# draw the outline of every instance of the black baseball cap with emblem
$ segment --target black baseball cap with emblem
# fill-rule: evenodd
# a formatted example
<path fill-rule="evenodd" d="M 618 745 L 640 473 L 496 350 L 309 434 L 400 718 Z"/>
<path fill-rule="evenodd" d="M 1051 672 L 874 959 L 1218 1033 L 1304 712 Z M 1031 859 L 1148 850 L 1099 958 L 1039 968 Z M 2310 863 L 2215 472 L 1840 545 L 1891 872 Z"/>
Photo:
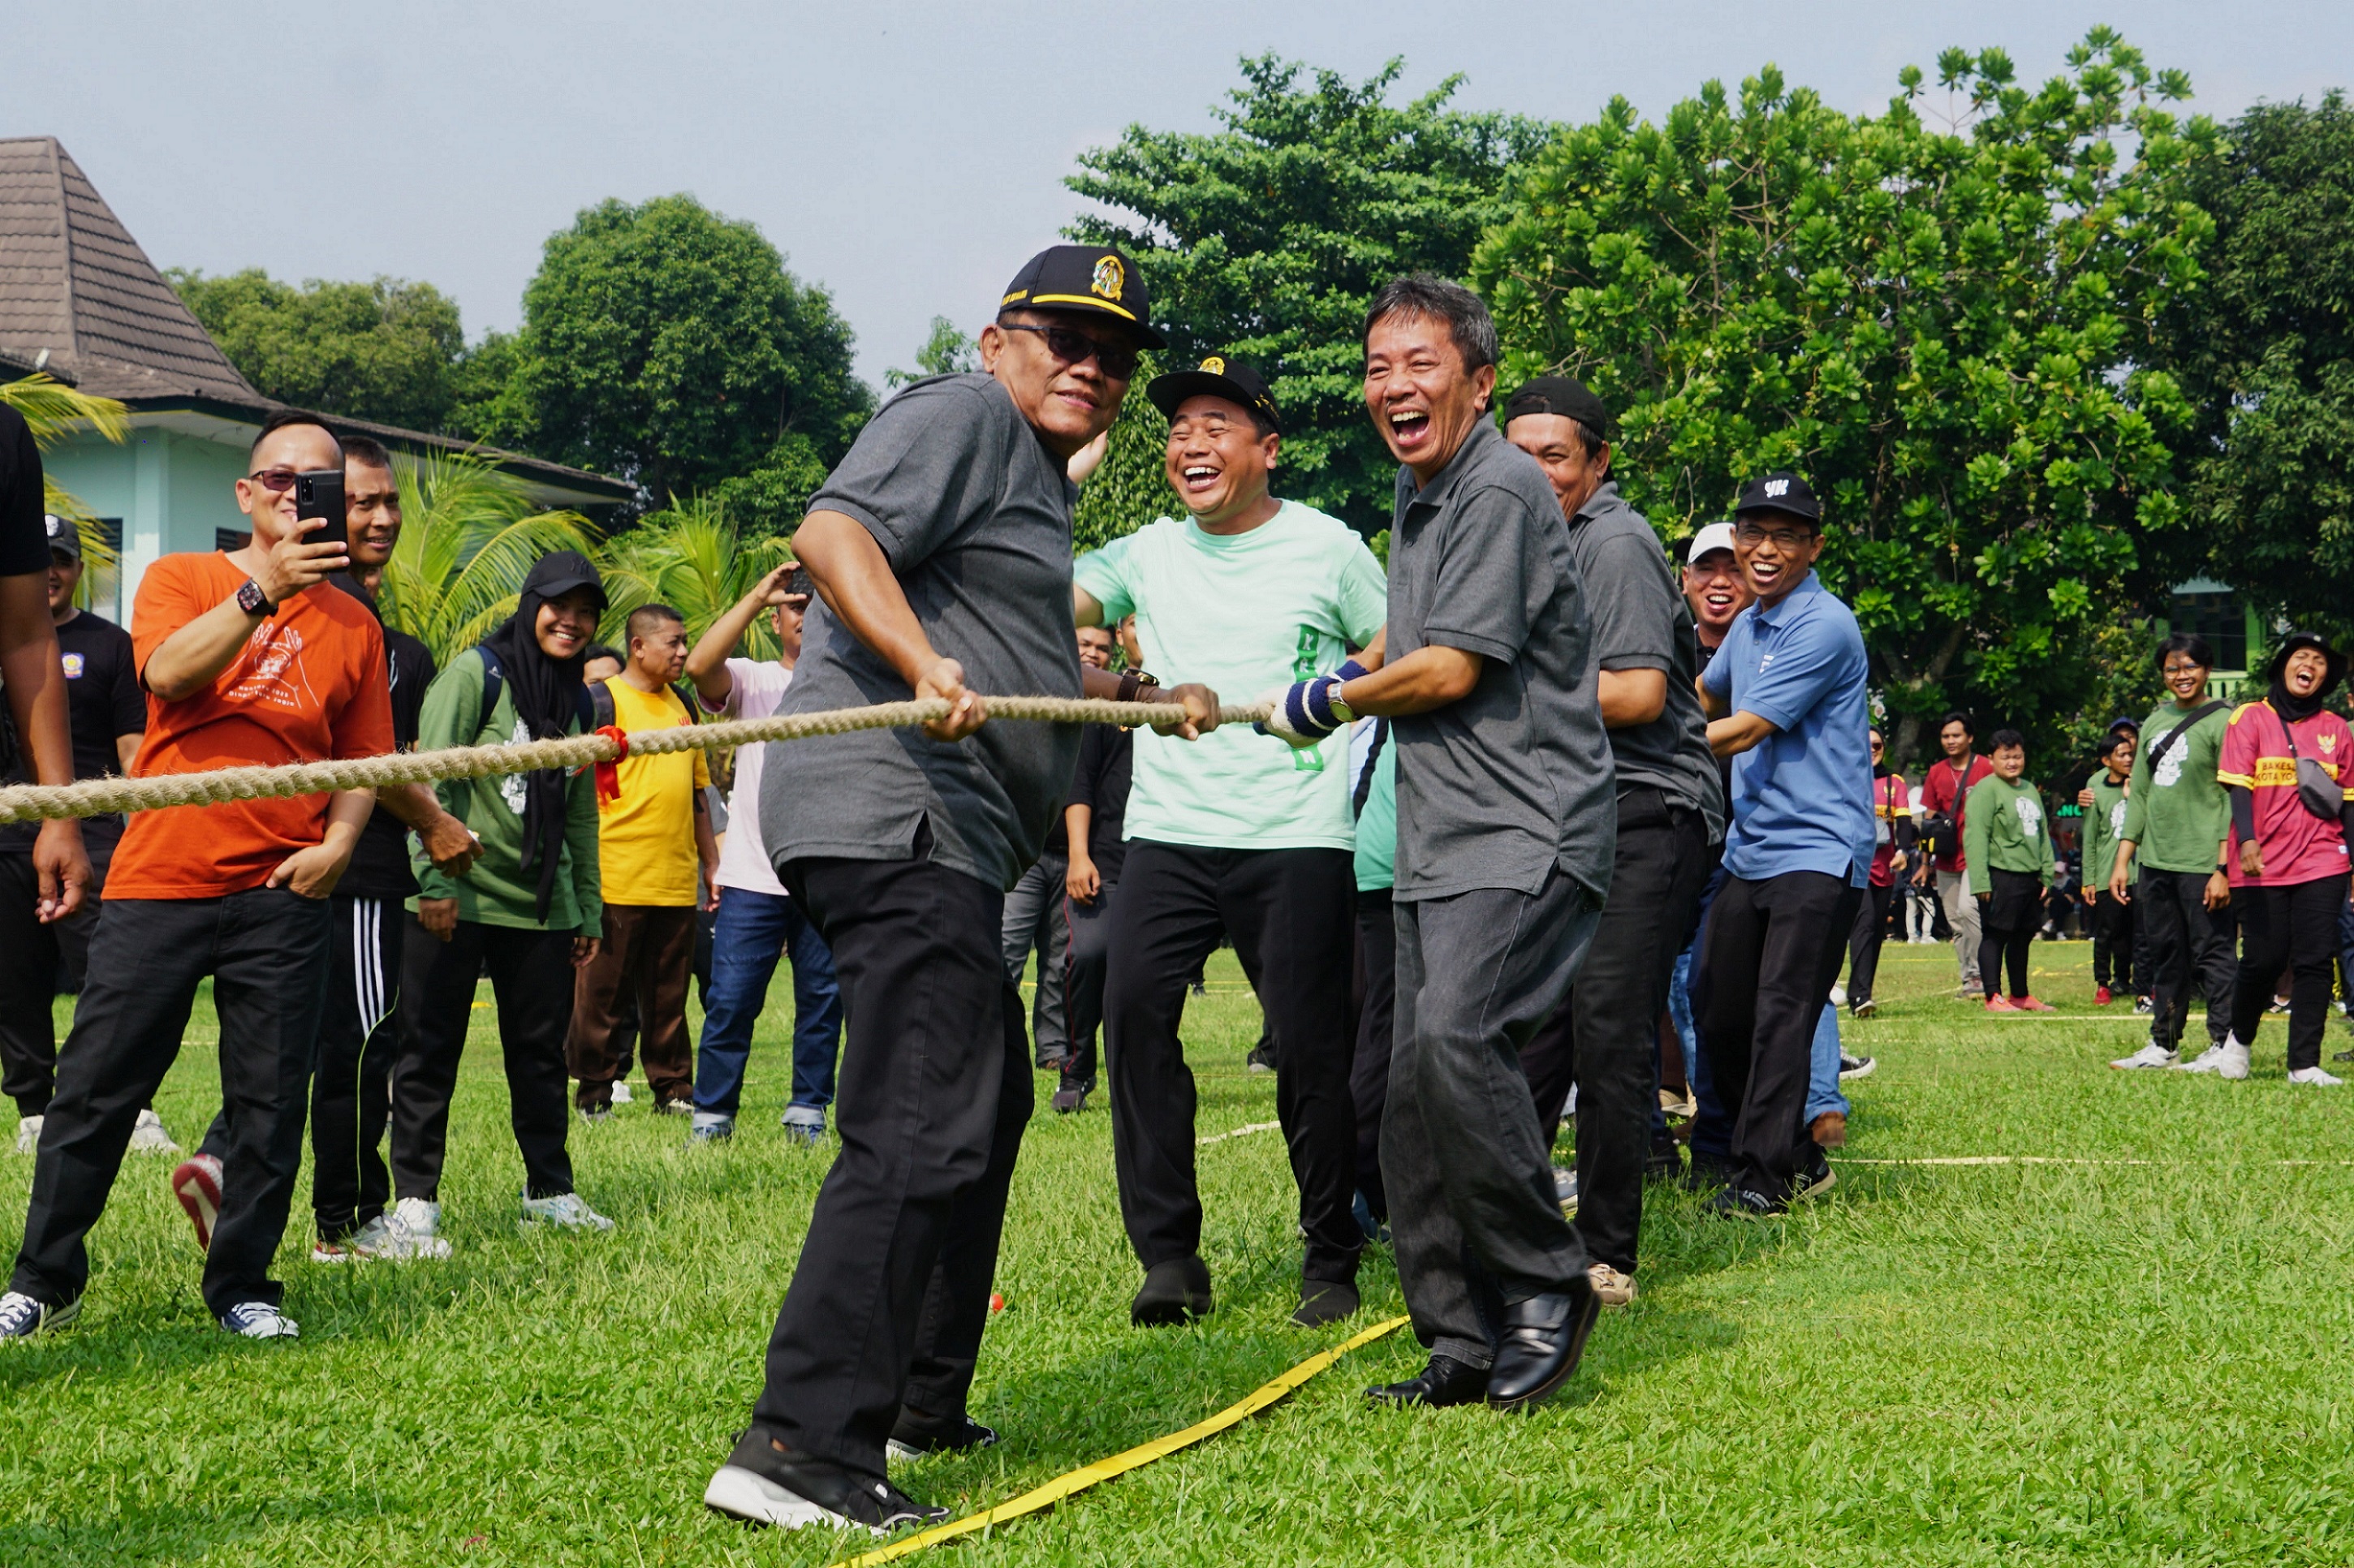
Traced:
<path fill-rule="evenodd" d="M 1545 376 L 1532 380 L 1514 391 L 1505 404 L 1505 423 L 1527 415 L 1550 414 L 1566 417 L 1589 429 L 1605 442 L 1617 440 L 1617 423 L 1601 399 L 1582 383 L 1565 376 Z"/>
<path fill-rule="evenodd" d="M 77 524 L 55 514 L 44 514 L 44 524 L 48 547 L 53 553 L 61 554 L 78 563 L 83 560 L 83 548 Z"/>
<path fill-rule="evenodd" d="M 1786 471 L 1776 471 L 1752 480 L 1743 487 L 1734 510 L 1736 516 L 1754 512 L 1776 511 L 1820 525 L 1821 510 L 1816 495 L 1801 478 Z"/>
<path fill-rule="evenodd" d="M 1267 382 L 1254 368 L 1238 360 L 1214 355 L 1204 357 L 1195 369 L 1161 375 L 1149 384 L 1146 396 L 1164 417 L 1172 418 L 1185 400 L 1195 396 L 1211 396 L 1228 400 L 1257 415 L 1279 434 L 1281 428 L 1279 414 Z"/>
<path fill-rule="evenodd" d="M 1102 314 L 1128 323 L 1142 345 L 1155 350 L 1166 347 L 1166 340 L 1150 325 L 1146 285 L 1131 262 L 1115 248 L 1061 244 L 1044 250 L 1026 262 L 1007 286 L 999 309 L 1028 309 Z"/>

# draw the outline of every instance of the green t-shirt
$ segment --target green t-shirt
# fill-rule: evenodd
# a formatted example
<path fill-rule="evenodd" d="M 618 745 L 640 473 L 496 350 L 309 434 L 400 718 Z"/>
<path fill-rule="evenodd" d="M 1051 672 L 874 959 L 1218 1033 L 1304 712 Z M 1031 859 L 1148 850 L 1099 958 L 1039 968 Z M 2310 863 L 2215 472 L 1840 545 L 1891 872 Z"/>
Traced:
<path fill-rule="evenodd" d="M 1965 857 L 1972 895 L 1992 891 L 1990 869 L 2037 876 L 2049 883 L 2054 880 L 2053 867 L 2056 857 L 2040 790 L 2029 781 L 2011 782 L 1991 773 L 1969 789 L 1965 814 Z"/>
<path fill-rule="evenodd" d="M 2216 776 L 2221 748 L 2232 710 L 2228 704 L 2219 705 L 2175 741 L 2153 770 L 2147 754 L 2188 715 L 2169 700 L 2153 712 L 2146 723 L 2133 769 L 2123 836 L 2135 842 L 2139 867 L 2175 873 L 2211 874 L 2231 824 L 2228 796 Z"/>
<path fill-rule="evenodd" d="M 2105 767 L 2094 774 L 2090 785 L 2094 803 L 2086 810 L 2082 833 L 2083 860 L 2082 886 L 2090 892 L 2106 890 L 2118 841 L 2123 837 L 2127 810 L 2127 792 L 2125 785 L 2113 781 Z M 2135 859 L 2127 859 L 2127 884 L 2137 882 L 2138 865 Z"/>
<path fill-rule="evenodd" d="M 1340 521 L 1299 503 L 1284 502 L 1275 516 L 1247 534 L 1208 535 L 1191 519 L 1163 518 L 1076 559 L 1074 580 L 1102 606 L 1107 625 L 1134 611 L 1146 668 L 1166 683 L 1206 683 L 1225 701 L 1241 702 L 1339 665 L 1349 643 L 1363 646 L 1383 627 L 1388 590 L 1380 567 L 1359 536 Z M 1132 789 L 1123 828 L 1126 839 L 1210 847 L 1258 848 L 1352 847 L 1345 727 L 1317 747 L 1296 751 L 1279 738 L 1235 724 L 1193 741 L 1136 731 Z"/>
<path fill-rule="evenodd" d="M 1359 725 L 1383 724 L 1379 751 L 1373 758 L 1372 777 L 1366 786 L 1363 803 L 1357 815 L 1354 852 L 1355 882 L 1359 892 L 1389 891 L 1394 885 L 1396 835 L 1394 737 L 1381 720 L 1363 720 Z"/>

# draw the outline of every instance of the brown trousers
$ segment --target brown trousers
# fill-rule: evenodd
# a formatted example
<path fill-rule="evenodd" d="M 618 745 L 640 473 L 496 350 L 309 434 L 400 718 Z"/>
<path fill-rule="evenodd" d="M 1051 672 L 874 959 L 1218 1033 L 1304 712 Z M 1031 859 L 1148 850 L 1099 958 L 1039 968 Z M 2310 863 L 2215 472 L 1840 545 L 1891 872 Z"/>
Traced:
<path fill-rule="evenodd" d="M 608 1106 L 621 1064 L 620 1013 L 627 997 L 634 1000 L 640 1035 L 639 1055 L 658 1104 L 692 1100 L 693 1052 L 686 1025 L 685 1006 L 698 929 L 694 906 L 608 906 L 603 907 L 603 938 L 597 959 L 575 972 L 575 1005 L 567 1046 L 567 1065 L 578 1083 L 575 1100 L 583 1111 Z"/>

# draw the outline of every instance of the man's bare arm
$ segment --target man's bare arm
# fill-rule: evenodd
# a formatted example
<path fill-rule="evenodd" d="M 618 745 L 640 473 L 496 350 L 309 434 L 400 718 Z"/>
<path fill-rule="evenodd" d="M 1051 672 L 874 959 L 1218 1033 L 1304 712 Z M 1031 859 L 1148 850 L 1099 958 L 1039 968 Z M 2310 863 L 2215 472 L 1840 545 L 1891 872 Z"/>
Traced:
<path fill-rule="evenodd" d="M 1667 673 L 1661 670 L 1632 669 L 1622 671 L 1603 670 L 1597 673 L 1599 702 L 1606 728 L 1624 728 L 1652 723 L 1663 714 L 1667 690 Z"/>
<path fill-rule="evenodd" d="M 1778 727 L 1757 715 L 1744 710 L 1709 723 L 1707 733 L 1712 752 L 1719 758 L 1731 758 L 1751 749 L 1777 732 Z"/>
<path fill-rule="evenodd" d="M 1484 662 L 1482 655 L 1443 645 L 1426 645 L 1342 685 L 1338 695 L 1353 715 L 1374 716 L 1397 716 L 1429 712 L 1464 699 L 1477 686 Z M 1375 656 L 1386 637 L 1376 639 Z"/>
<path fill-rule="evenodd" d="M 25 573 L 0 577 L 0 681 L 5 681 L 8 705 L 37 784 L 60 785 L 73 781 L 73 762 L 65 681 L 53 621 L 48 608 L 46 573 Z M 65 918 L 82 908 L 92 873 L 77 821 L 53 818 L 40 823 L 32 854 L 37 880 L 37 917 L 44 922 Z"/>

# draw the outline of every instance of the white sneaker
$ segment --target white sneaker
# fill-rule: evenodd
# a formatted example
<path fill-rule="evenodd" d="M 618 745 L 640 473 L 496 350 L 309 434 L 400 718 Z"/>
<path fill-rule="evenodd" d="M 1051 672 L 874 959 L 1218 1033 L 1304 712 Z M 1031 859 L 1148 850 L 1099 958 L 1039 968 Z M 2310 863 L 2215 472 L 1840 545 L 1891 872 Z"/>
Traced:
<path fill-rule="evenodd" d="M 626 1081 L 617 1081 L 612 1086 L 610 1103 L 617 1106 L 633 1103 L 633 1097 Z"/>
<path fill-rule="evenodd" d="M 26 1294 L 11 1291 L 0 1297 L 0 1341 L 25 1339 L 48 1330 L 61 1328 L 70 1323 L 79 1315 L 80 1300 L 60 1307 L 52 1308 Z"/>
<path fill-rule="evenodd" d="M 2250 1075 L 2250 1048 L 2228 1035 L 2223 1043 L 2212 1046 L 2191 1062 L 2177 1064 L 2174 1070 L 2215 1075 L 2229 1080 L 2245 1080 Z"/>
<path fill-rule="evenodd" d="M 544 1224 L 567 1229 L 609 1232 L 614 1228 L 614 1222 L 594 1211 L 574 1192 L 540 1199 L 524 1198 L 522 1217 L 524 1224 Z"/>
<path fill-rule="evenodd" d="M 1574 1170 L 1556 1166 L 1553 1170 L 1556 1196 L 1565 1213 L 1574 1213 L 1578 1203 L 1577 1176 Z"/>
<path fill-rule="evenodd" d="M 143 1108 L 139 1113 L 127 1150 L 134 1153 L 164 1154 L 180 1152 L 180 1146 L 172 1139 L 157 1114 L 151 1108 Z"/>
<path fill-rule="evenodd" d="M 450 1244 L 429 1234 L 420 1236 L 411 1234 L 395 1213 L 382 1213 L 372 1219 L 340 1243 L 318 1242 L 311 1253 L 313 1261 L 330 1263 L 361 1260 L 401 1262 L 421 1259 L 444 1259 L 451 1255 Z"/>
<path fill-rule="evenodd" d="M 1636 1297 L 1636 1282 L 1632 1276 L 1621 1273 L 1610 1266 L 1597 1262 L 1589 1265 L 1588 1273 L 1590 1286 L 1596 1298 L 1603 1306 L 1617 1307 L 1629 1305 Z"/>
<path fill-rule="evenodd" d="M 1834 1007 L 1843 1007 L 1847 1004 L 1848 995 L 1845 988 L 1834 984 L 1831 989 L 1828 998 L 1829 1004 Z"/>
<path fill-rule="evenodd" d="M 15 1147 L 16 1154 L 36 1154 L 45 1117 L 41 1115 L 21 1116 L 18 1125 Z"/>
<path fill-rule="evenodd" d="M 2317 1065 L 2294 1071 L 2288 1075 L 2288 1081 L 2293 1084 L 2315 1086 L 2338 1086 L 2344 1085 L 2345 1080 L 2328 1073 Z"/>
<path fill-rule="evenodd" d="M 399 1199 L 388 1213 L 390 1221 L 399 1226 L 419 1256 L 440 1258 L 450 1255 L 449 1245 L 437 1235 L 441 1205 L 437 1202 L 416 1197 Z"/>
<path fill-rule="evenodd" d="M 236 1304 L 219 1317 L 218 1323 L 223 1329 L 243 1337 L 259 1340 L 299 1339 L 299 1326 L 272 1305 L 254 1301 Z"/>
<path fill-rule="evenodd" d="M 2137 1052 L 2126 1057 L 2113 1060 L 2108 1064 L 2112 1068 L 2123 1070 L 2152 1068 L 2170 1068 L 2178 1065 L 2178 1052 L 2162 1048 L 2153 1042 L 2146 1044 Z"/>

